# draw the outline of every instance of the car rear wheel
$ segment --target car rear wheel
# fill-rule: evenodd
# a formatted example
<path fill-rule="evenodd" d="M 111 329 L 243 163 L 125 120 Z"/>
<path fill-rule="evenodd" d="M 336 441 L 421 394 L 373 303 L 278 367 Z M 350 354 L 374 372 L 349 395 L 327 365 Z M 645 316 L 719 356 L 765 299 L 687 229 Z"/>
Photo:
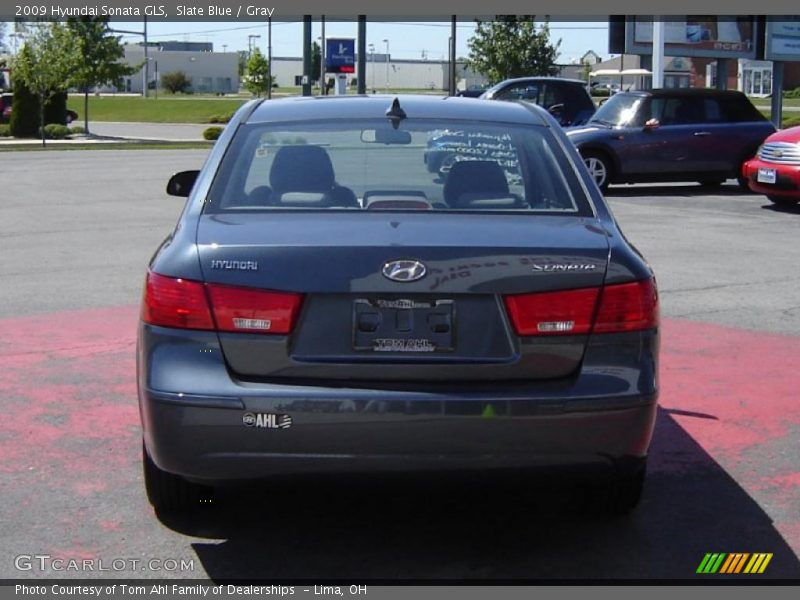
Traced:
<path fill-rule="evenodd" d="M 608 187 L 610 181 L 611 171 L 611 165 L 609 159 L 604 155 L 598 152 L 590 152 L 583 154 L 584 162 L 590 174 L 601 191 L 605 191 Z"/>
<path fill-rule="evenodd" d="M 777 206 L 785 207 L 794 206 L 800 202 L 800 198 L 796 198 L 788 197 L 773 195 L 767 195 L 767 197 L 771 202 Z"/>
<path fill-rule="evenodd" d="M 149 501 L 156 511 L 175 512 L 190 510 L 211 499 L 213 489 L 209 487 L 190 482 L 179 476 L 161 470 L 152 460 L 143 444 L 143 469 L 146 492 Z"/>

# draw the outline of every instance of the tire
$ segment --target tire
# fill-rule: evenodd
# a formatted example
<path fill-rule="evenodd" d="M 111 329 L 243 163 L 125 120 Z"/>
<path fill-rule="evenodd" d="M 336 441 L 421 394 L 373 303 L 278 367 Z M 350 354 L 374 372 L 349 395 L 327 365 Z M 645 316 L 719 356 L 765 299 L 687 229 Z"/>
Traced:
<path fill-rule="evenodd" d="M 767 197 L 771 202 L 777 206 L 782 207 L 789 207 L 797 205 L 800 201 L 800 198 L 785 197 L 781 196 L 773 195 L 767 195 Z"/>
<path fill-rule="evenodd" d="M 630 514 L 638 505 L 642 495 L 647 468 L 643 466 L 635 472 L 623 475 L 605 483 L 590 487 L 585 499 L 587 507 L 600 514 L 608 516 L 624 516 Z"/>
<path fill-rule="evenodd" d="M 181 477 L 164 471 L 157 467 L 148 454 L 143 444 L 142 450 L 144 479 L 147 496 L 150 503 L 157 512 L 183 512 L 194 509 L 211 499 L 213 488 L 189 482 Z"/>
<path fill-rule="evenodd" d="M 603 192 L 607 190 L 612 174 L 612 167 L 611 162 L 607 156 L 599 152 L 593 151 L 588 151 L 582 154 L 583 159 L 586 166 L 599 189 Z"/>

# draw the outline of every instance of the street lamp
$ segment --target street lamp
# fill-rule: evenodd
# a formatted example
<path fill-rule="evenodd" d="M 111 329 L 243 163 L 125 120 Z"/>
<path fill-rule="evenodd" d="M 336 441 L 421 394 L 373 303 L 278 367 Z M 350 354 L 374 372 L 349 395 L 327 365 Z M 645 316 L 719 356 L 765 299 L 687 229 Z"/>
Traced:
<path fill-rule="evenodd" d="M 249 34 L 248 37 L 248 46 L 249 50 L 248 54 L 252 56 L 253 47 L 255 46 L 254 41 L 256 39 L 260 39 L 261 35 L 257 34 Z"/>
<path fill-rule="evenodd" d="M 386 66 L 385 81 L 385 88 L 387 95 L 389 92 L 389 40 L 384 38 L 383 42 L 385 43 L 386 47 L 385 68 Z"/>
<path fill-rule="evenodd" d="M 370 54 L 370 61 L 372 64 L 371 74 L 372 76 L 372 88 L 374 94 L 375 86 L 375 45 L 371 43 L 368 46 L 368 50 Z"/>

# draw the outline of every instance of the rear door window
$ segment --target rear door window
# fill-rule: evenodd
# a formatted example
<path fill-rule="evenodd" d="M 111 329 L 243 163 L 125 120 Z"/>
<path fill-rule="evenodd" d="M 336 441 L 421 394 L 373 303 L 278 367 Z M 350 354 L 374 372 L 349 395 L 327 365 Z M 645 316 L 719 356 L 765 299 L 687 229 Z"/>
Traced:
<path fill-rule="evenodd" d="M 582 215 L 594 214 L 573 166 L 547 127 L 431 121 L 406 122 L 396 131 L 385 121 L 345 121 L 276 125 L 254 124 L 242 126 L 229 147 L 210 191 L 206 209 L 213 212 L 243 210 L 306 209 L 472 211 L 506 211 Z"/>

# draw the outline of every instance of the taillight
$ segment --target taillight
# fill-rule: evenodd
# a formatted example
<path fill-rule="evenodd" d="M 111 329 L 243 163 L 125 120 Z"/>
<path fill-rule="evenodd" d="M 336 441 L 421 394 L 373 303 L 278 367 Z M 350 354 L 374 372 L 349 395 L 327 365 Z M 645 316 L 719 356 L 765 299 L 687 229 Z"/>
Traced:
<path fill-rule="evenodd" d="M 623 284 L 608 285 L 602 288 L 586 288 L 574 290 L 515 295 L 504 297 L 507 310 L 516 333 L 522 336 L 567 335 L 632 331 L 656 328 L 659 318 L 656 286 L 651 278 L 641 281 Z"/>
<path fill-rule="evenodd" d="M 574 290 L 505 296 L 506 307 L 517 334 L 526 336 L 535 335 L 563 335 L 584 334 L 590 331 L 598 294 L 600 288 L 587 288 Z"/>
<path fill-rule="evenodd" d="M 167 277 L 155 273 L 149 272 L 146 279 L 141 317 L 146 323 L 165 327 L 206 330 L 214 330 L 214 325 L 206 297 L 203 283 L 184 279 Z"/>
<path fill-rule="evenodd" d="M 184 279 L 167 277 L 150 272 L 147 276 L 142 307 L 142 320 L 153 325 L 175 328 L 251 333 L 287 334 L 292 331 L 302 300 L 302 295 L 214 284 L 208 284 Z"/>
<path fill-rule="evenodd" d="M 290 333 L 293 328 L 301 304 L 302 296 L 298 294 L 266 291 L 212 284 L 208 284 L 207 288 L 219 331 L 284 334 Z"/>
<path fill-rule="evenodd" d="M 649 279 L 630 283 L 604 286 L 601 295 L 600 304 L 593 331 L 599 333 L 621 332 L 651 329 L 657 327 L 659 322 L 658 296 L 654 279 Z"/>

